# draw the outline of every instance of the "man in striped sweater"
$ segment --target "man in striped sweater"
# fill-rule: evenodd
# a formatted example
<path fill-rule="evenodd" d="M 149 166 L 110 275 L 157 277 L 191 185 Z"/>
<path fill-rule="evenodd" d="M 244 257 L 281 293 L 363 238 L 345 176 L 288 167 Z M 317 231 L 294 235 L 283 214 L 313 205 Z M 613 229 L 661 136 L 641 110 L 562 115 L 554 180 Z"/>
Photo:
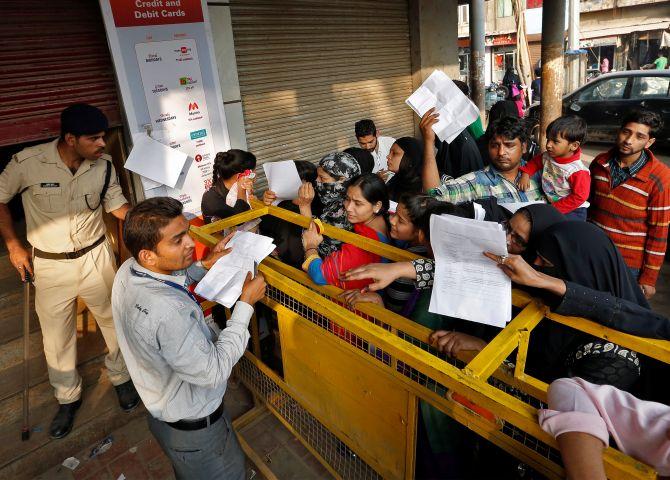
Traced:
<path fill-rule="evenodd" d="M 596 157 L 590 165 L 592 184 L 588 219 L 605 230 L 620 251 L 626 263 L 634 274 L 645 296 L 650 299 L 655 293 L 655 286 L 665 255 L 670 217 L 670 169 L 657 159 L 649 149 L 662 126 L 662 119 L 655 113 L 644 110 L 630 112 L 624 119 L 616 141 L 616 147 Z"/>

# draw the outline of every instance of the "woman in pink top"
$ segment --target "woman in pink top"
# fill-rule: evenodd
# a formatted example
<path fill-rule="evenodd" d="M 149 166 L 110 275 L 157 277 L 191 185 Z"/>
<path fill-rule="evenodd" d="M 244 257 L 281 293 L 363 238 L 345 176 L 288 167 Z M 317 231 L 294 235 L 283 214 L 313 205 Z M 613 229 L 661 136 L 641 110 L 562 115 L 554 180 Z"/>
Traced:
<path fill-rule="evenodd" d="M 568 477 L 572 479 L 606 479 L 603 461 L 595 462 L 594 458 L 602 458 L 603 449 L 609 444 L 610 434 L 622 452 L 654 467 L 661 476 L 670 476 L 670 407 L 659 403 L 641 400 L 628 393 L 609 385 L 596 385 L 576 377 L 558 379 L 551 384 L 548 391 L 548 408 L 538 411 L 540 427 L 557 439 Z"/>

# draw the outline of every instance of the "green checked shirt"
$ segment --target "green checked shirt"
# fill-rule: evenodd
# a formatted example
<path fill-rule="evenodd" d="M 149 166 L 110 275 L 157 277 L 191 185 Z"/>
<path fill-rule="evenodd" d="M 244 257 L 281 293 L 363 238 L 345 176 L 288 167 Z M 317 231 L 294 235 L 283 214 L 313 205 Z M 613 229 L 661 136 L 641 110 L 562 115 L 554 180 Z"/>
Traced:
<path fill-rule="evenodd" d="M 493 197 L 497 198 L 498 204 L 505 203 L 539 201 L 546 201 L 538 179 L 541 172 L 539 172 L 530 179 L 530 188 L 524 192 L 520 191 L 515 184 L 506 179 L 492 164 L 483 169 L 469 173 L 455 179 L 444 176 L 440 186 L 430 190 L 429 194 L 441 200 L 455 204 Z M 521 174 L 519 170 L 516 181 L 520 180 Z"/>

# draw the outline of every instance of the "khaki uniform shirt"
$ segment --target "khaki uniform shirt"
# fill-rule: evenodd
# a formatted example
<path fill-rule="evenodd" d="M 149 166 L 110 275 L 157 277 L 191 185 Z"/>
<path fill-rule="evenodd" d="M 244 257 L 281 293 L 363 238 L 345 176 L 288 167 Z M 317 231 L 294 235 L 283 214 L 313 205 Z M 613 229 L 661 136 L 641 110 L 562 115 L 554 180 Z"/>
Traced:
<path fill-rule="evenodd" d="M 90 209 L 86 202 L 93 208 L 98 207 L 105 177 L 107 161 L 111 161 L 111 157 L 104 155 L 98 160 L 84 160 L 74 175 L 61 159 L 57 150 L 58 138 L 56 140 L 24 149 L 15 155 L 0 176 L 0 203 L 8 203 L 16 194 L 21 193 L 27 226 L 27 238 L 31 245 L 40 250 L 52 253 L 70 252 L 82 249 L 92 244 L 106 232 L 102 208 Z M 107 212 L 118 209 L 127 202 L 122 192 L 113 165 L 109 185 L 102 204 Z"/>

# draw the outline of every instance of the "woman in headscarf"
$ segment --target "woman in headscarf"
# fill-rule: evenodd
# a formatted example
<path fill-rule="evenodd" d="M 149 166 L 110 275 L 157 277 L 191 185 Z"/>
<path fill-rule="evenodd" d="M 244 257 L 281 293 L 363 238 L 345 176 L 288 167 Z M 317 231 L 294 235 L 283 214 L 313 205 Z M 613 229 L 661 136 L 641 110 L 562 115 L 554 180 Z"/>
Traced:
<path fill-rule="evenodd" d="M 507 234 L 508 252 L 514 254 L 522 254 L 524 258 L 529 262 L 533 262 L 537 256 L 536 247 L 536 242 L 547 228 L 557 223 L 567 221 L 566 217 L 557 210 L 551 205 L 542 203 L 534 204 L 518 209 L 512 217 L 504 224 Z"/>
<path fill-rule="evenodd" d="M 649 306 L 615 246 L 602 230 L 591 224 L 579 222 L 561 222 L 548 228 L 536 243 L 537 255 L 535 262 L 536 272 L 519 256 L 503 258 L 487 253 L 488 257 L 497 261 L 501 267 L 514 281 L 531 288 L 532 293 L 540 297 L 555 312 L 560 314 L 586 316 L 614 328 L 638 335 L 670 337 L 670 325 L 659 320 Z M 532 331 L 526 372 L 548 382 L 563 377 L 577 376 L 596 384 L 608 384 L 624 390 L 630 389 L 640 375 L 640 360 L 635 352 L 551 321 L 543 321 Z M 434 332 L 433 337 L 439 343 L 447 343 L 448 332 Z M 462 339 L 471 343 L 476 343 L 474 339 Z"/>
<path fill-rule="evenodd" d="M 509 66 L 506 70 L 505 74 L 502 80 L 502 84 L 509 89 L 511 95 L 511 87 L 514 85 L 519 86 L 521 82 L 520 78 L 517 74 L 514 67 Z"/>
<path fill-rule="evenodd" d="M 581 222 L 561 222 L 547 229 L 536 243 L 537 258 L 534 263 L 540 272 L 600 292 L 604 292 L 615 297 L 648 309 L 649 305 L 624 262 L 617 248 L 601 229 L 591 224 L 580 225 Z M 554 322 L 542 322 L 532 334 L 536 347 L 529 350 L 529 368 L 531 364 L 547 380 L 568 376 L 578 376 L 593 383 L 613 385 L 625 390 L 629 389 L 638 378 L 640 370 L 640 362 L 636 353 L 609 342 L 595 338 Z M 550 308 L 559 306 L 556 296 L 535 290 Z"/>
<path fill-rule="evenodd" d="M 322 205 L 322 211 L 318 218 L 324 222 L 336 227 L 348 230 L 353 229 L 347 218 L 344 206 L 344 202 L 347 189 L 345 183 L 362 173 L 359 164 L 353 156 L 342 152 L 334 152 L 326 155 L 321 159 L 317 168 L 316 193 Z M 326 236 L 320 244 L 318 251 L 320 255 L 325 256 L 337 250 L 342 243 Z M 312 200 L 315 192 L 311 192 Z M 306 184 L 307 190 L 310 184 Z"/>
<path fill-rule="evenodd" d="M 548 229 L 537 247 L 540 266 L 535 270 L 519 256 L 510 255 L 501 267 L 515 283 L 529 287 L 539 294 L 556 314 L 588 318 L 609 327 L 637 336 L 670 340 L 670 319 L 651 310 L 640 289 L 624 263 L 618 250 L 602 230 L 590 224 L 579 226 L 580 222 L 566 222 Z M 644 359 L 640 392 L 644 398 L 668 402 L 665 382 L 656 382 L 657 378 L 667 376 L 668 366 L 649 359 Z M 567 358 L 574 363 L 577 357 L 586 358 L 601 355 L 603 351 L 612 356 L 621 349 L 616 345 L 599 340 L 580 345 Z M 584 376 L 578 365 L 565 374 Z M 625 349 L 626 354 L 619 352 L 620 358 L 631 359 Z M 565 341 L 571 336 L 559 331 Z M 496 256 L 486 255 L 495 260 Z"/>
<path fill-rule="evenodd" d="M 423 147 L 420 141 L 411 137 L 403 137 L 396 140 L 393 144 L 387 157 L 387 163 L 388 171 L 393 172 L 394 176 L 387 182 L 387 187 L 390 200 L 397 202 L 402 194 L 407 193 L 419 193 L 422 191 L 421 168 L 423 156 Z"/>

